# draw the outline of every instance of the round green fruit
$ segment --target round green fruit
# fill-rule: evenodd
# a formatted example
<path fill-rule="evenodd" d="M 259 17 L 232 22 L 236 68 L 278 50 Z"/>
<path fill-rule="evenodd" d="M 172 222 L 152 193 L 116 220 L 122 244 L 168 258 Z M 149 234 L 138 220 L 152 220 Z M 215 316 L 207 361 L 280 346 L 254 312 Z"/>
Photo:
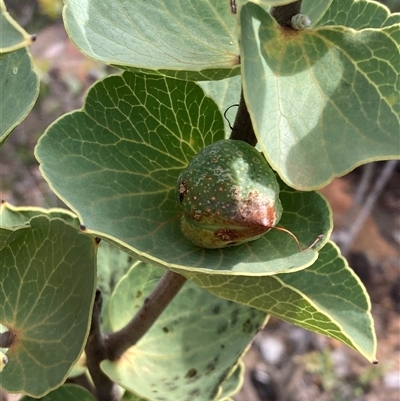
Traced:
<path fill-rule="evenodd" d="M 257 239 L 277 224 L 282 214 L 282 207 L 279 198 L 279 186 L 274 173 L 260 152 L 246 142 L 228 139 L 219 141 L 204 148 L 197 154 L 178 178 L 176 189 L 176 195 L 183 209 L 181 220 L 181 230 L 186 237 L 198 246 L 205 248 L 221 248 L 229 246 L 238 245 Z"/>

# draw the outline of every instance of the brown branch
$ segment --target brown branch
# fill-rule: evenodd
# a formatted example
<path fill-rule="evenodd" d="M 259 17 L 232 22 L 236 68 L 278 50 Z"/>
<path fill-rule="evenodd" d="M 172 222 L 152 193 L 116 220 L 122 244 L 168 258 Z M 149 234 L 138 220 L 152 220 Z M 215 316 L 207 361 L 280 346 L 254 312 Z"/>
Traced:
<path fill-rule="evenodd" d="M 177 273 L 167 270 L 153 291 L 133 318 L 125 327 L 118 331 L 107 335 L 105 339 L 106 344 L 107 358 L 112 361 L 120 358 L 125 351 L 132 346 L 146 333 L 176 295 L 186 281 L 186 278 Z"/>
<path fill-rule="evenodd" d="M 231 132 L 230 139 L 235 140 L 241 140 L 248 143 L 253 146 L 255 146 L 257 142 L 257 139 L 255 135 L 249 113 L 244 99 L 243 91 L 242 89 L 238 111 L 235 120 L 233 127 Z"/>
<path fill-rule="evenodd" d="M 100 290 L 97 290 L 93 307 L 92 319 L 90 331 L 85 350 L 87 360 L 87 364 L 97 395 L 98 401 L 116 401 L 120 400 L 119 390 L 116 384 L 112 382 L 110 378 L 100 369 L 100 364 L 106 357 L 106 351 L 104 337 L 101 331 L 100 319 L 102 304 L 102 298 Z"/>
<path fill-rule="evenodd" d="M 7 331 L 2 333 L 0 333 L 0 348 L 8 348 L 14 343 L 16 336 L 14 332 L 10 330 Z"/>
<path fill-rule="evenodd" d="M 292 28 L 292 17 L 300 13 L 301 5 L 303 0 L 297 0 L 299 1 L 282 6 L 275 7 L 271 7 L 270 13 L 275 19 L 279 24 L 280 26 L 288 28 Z"/>

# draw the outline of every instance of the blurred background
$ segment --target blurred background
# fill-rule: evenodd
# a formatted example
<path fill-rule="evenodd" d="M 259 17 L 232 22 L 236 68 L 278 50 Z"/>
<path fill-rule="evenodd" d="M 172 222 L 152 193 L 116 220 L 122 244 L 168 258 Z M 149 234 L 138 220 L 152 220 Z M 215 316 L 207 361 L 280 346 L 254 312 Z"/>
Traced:
<path fill-rule="evenodd" d="M 378 342 L 378 365 L 372 365 L 354 351 L 338 342 L 272 318 L 265 329 L 259 332 L 245 358 L 246 370 L 245 382 L 240 393 L 234 399 L 239 401 L 400 401 L 400 161 L 370 163 L 358 168 L 346 176 L 335 180 L 322 191 L 332 205 L 335 225 L 333 237 L 370 294 Z M 41 176 L 33 151 L 35 144 L 46 128 L 58 117 L 81 106 L 88 87 L 103 76 L 118 71 L 89 59 L 82 55 L 69 40 L 61 19 L 63 0 L 5 0 L 9 13 L 30 33 L 38 33 L 37 40 L 30 48 L 41 83 L 40 95 L 32 112 L 13 132 L 0 150 L 0 198 L 16 206 L 28 206 L 55 207 L 64 206 L 52 192 Z M 400 11 L 400 0 L 381 0 L 393 11 Z M 8 397 L 10 401 L 19 399 L 16 395 Z"/>

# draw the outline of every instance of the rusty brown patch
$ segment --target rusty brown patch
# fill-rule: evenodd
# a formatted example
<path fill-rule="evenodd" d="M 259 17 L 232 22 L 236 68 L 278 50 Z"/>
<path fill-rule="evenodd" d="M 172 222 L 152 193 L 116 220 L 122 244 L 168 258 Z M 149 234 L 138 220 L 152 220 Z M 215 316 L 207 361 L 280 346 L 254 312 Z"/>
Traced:
<path fill-rule="evenodd" d="M 238 233 L 236 231 L 228 229 L 221 229 L 216 232 L 215 231 L 215 235 L 221 239 L 223 241 L 232 241 L 238 239 L 239 237 Z"/>
<path fill-rule="evenodd" d="M 276 218 L 276 213 L 275 209 L 267 198 L 263 196 L 261 196 L 257 190 L 254 190 L 249 192 L 248 196 L 240 202 L 238 203 L 238 207 L 237 218 L 243 225 L 247 226 L 262 227 L 266 228 L 274 225 Z"/>

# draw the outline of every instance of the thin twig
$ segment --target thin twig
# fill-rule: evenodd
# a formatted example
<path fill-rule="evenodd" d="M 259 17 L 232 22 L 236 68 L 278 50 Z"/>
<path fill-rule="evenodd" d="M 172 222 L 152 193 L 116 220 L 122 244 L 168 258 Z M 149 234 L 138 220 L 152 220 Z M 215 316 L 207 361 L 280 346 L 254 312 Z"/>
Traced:
<path fill-rule="evenodd" d="M 107 335 L 105 339 L 106 343 L 107 359 L 112 361 L 120 358 L 125 351 L 132 346 L 146 333 L 176 295 L 186 281 L 186 278 L 177 273 L 167 270 L 153 291 L 133 318 L 125 327 L 118 331 Z"/>
<path fill-rule="evenodd" d="M 364 225 L 365 221 L 372 211 L 375 203 L 385 186 L 387 182 L 390 178 L 397 164 L 398 160 L 392 160 L 387 162 L 386 162 L 385 166 L 376 180 L 375 183 L 362 208 L 354 222 L 351 226 L 347 234 L 341 250 L 343 255 L 346 256 L 350 249 L 359 232 Z"/>
<path fill-rule="evenodd" d="M 87 360 L 87 364 L 97 395 L 99 401 L 120 401 L 120 395 L 118 387 L 100 368 L 100 364 L 106 357 L 106 351 L 104 337 L 101 331 L 100 317 L 102 305 L 102 299 L 100 290 L 97 290 L 93 308 L 91 327 L 85 350 Z"/>

